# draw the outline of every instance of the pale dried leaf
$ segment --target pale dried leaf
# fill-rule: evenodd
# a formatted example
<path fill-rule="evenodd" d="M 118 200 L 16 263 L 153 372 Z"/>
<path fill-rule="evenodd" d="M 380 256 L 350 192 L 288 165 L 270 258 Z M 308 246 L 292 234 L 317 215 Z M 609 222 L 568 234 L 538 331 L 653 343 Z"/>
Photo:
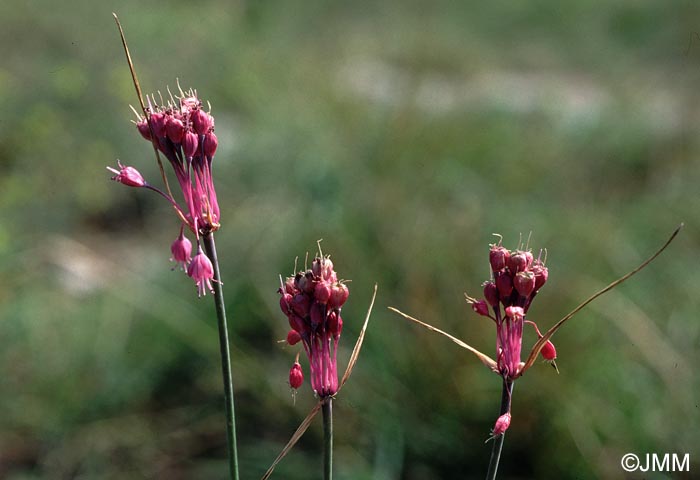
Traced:
<path fill-rule="evenodd" d="M 339 391 L 348 379 L 351 374 L 355 364 L 357 361 L 363 341 L 377 293 L 377 284 L 375 284 L 374 291 L 363 326 L 360 333 L 350 358 L 348 365 L 340 383 L 338 390 Z"/>
<path fill-rule="evenodd" d="M 497 372 L 497 365 L 495 361 L 486 355 L 462 341 L 443 331 L 406 314 L 393 307 L 387 307 L 391 310 L 407 319 L 412 321 L 426 328 L 431 331 L 438 333 L 448 338 L 461 347 L 466 349 L 476 355 L 482 363 L 492 371 Z"/>
<path fill-rule="evenodd" d="M 283 449 L 263 476 L 261 480 L 265 480 L 269 478 L 277 465 L 287 454 L 299 440 L 308 428 L 311 422 L 321 408 L 322 402 L 319 401 L 302 422 Z"/>

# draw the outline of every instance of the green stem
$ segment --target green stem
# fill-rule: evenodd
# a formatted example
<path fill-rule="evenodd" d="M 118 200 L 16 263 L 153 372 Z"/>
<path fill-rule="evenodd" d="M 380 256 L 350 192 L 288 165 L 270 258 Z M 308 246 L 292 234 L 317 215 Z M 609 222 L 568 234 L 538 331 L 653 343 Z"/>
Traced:
<path fill-rule="evenodd" d="M 486 480 L 495 480 L 497 472 L 502 449 L 504 440 L 505 432 L 495 438 L 490 459 Z M 503 382 L 501 405 L 499 417 L 504 414 L 510 411 L 511 405 L 511 398 L 514 385 L 514 381 L 504 379 Z"/>
<path fill-rule="evenodd" d="M 332 397 L 328 397 L 322 404 L 323 423 L 324 433 L 324 453 L 323 457 L 324 461 L 324 480 L 332 480 L 332 466 L 333 460 L 332 456 L 333 446 L 333 431 L 332 408 Z"/>
<path fill-rule="evenodd" d="M 238 465 L 238 458 L 236 438 L 233 381 L 232 383 L 230 352 L 227 323 L 221 278 L 213 232 L 202 236 L 204 248 L 213 265 L 214 271 L 214 280 L 213 284 L 215 305 L 217 314 L 222 368 L 226 408 L 227 430 L 227 438 L 230 473 L 232 480 L 239 480 Z"/>

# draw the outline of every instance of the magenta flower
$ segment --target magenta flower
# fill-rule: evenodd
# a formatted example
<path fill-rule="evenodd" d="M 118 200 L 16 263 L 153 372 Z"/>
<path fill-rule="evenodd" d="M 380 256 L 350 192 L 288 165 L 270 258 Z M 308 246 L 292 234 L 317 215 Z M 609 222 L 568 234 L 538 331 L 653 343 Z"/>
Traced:
<path fill-rule="evenodd" d="M 145 117 L 137 114 L 136 126 L 139 133 L 167 158 L 172 167 L 180 189 L 182 204 L 175 199 L 164 177 L 166 187 L 164 191 L 148 183 L 134 167 L 118 164 L 119 169 L 108 167 L 114 174 L 112 180 L 132 187 L 145 187 L 164 197 L 173 207 L 181 221 L 196 237 L 198 247 L 200 235 L 208 235 L 220 227 L 220 212 L 212 176 L 212 164 L 219 142 L 214 132 L 214 120 L 209 112 L 205 112 L 194 90 L 186 92 L 180 91 L 180 97 L 171 96 L 169 101 L 163 105 L 158 104 L 153 96 L 149 98 Z M 211 263 L 199 247 L 194 267 L 191 262 L 192 245 L 181 228 L 180 234 L 171 246 L 172 260 L 176 262 L 195 280 L 200 296 L 206 293 L 205 286 L 211 289 L 210 278 Z"/>
<path fill-rule="evenodd" d="M 178 238 L 171 244 L 171 252 L 172 254 L 171 261 L 175 261 L 185 272 L 191 259 L 192 245 L 190 241 L 184 236 L 184 226 L 182 226 Z"/>
<path fill-rule="evenodd" d="M 477 300 L 467 296 L 468 302 L 472 304 L 472 309 L 478 314 L 492 319 L 496 326 L 496 360 L 495 371 L 508 381 L 513 381 L 524 373 L 525 365 L 521 360 L 523 329 L 525 323 L 532 324 L 539 336 L 539 331 L 535 323 L 525 319 L 532 301 L 548 277 L 548 271 L 541 258 L 535 259 L 530 251 L 516 250 L 512 252 L 499 244 L 490 246 L 489 259 L 493 278 L 483 284 L 484 300 Z"/>
<path fill-rule="evenodd" d="M 136 126 L 143 137 L 151 142 L 168 160 L 172 166 L 182 194 L 184 208 L 170 198 L 180 216 L 195 235 L 216 231 L 219 227 L 220 212 L 212 176 L 212 163 L 219 142 L 214 133 L 214 118 L 202 109 L 202 102 L 198 99 L 193 89 L 186 93 L 181 91 L 181 97 L 177 100 L 173 97 L 164 105 L 158 105 L 154 97 L 148 98 L 147 119 L 137 114 Z"/>
<path fill-rule="evenodd" d="M 118 163 L 119 171 L 111 167 L 107 167 L 108 170 L 116 174 L 111 179 L 128 186 L 135 187 L 143 187 L 147 185 L 143 177 L 138 170 L 130 166 L 123 166 L 119 160 Z"/>
<path fill-rule="evenodd" d="M 214 271 L 212 263 L 202 250 L 201 246 L 198 246 L 198 251 L 194 258 L 193 257 L 187 269 L 187 274 L 196 282 L 199 297 L 206 295 L 206 289 L 207 289 L 214 294 L 213 287 L 211 282 L 214 277 Z"/>
<path fill-rule="evenodd" d="M 309 360 L 311 387 L 321 399 L 334 396 L 339 387 L 337 371 L 337 348 L 342 329 L 341 307 L 348 298 L 349 291 L 346 285 L 338 280 L 330 258 L 319 256 L 313 260 L 311 269 L 298 273 L 293 277 L 289 277 L 279 289 L 281 310 L 287 317 L 292 330 L 288 335 L 288 344 L 295 344 L 300 339 Z"/>

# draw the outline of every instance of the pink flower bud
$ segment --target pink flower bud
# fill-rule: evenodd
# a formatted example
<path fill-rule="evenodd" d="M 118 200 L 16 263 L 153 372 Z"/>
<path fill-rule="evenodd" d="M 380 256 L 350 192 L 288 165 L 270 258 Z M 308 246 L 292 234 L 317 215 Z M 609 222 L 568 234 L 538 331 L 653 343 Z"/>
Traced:
<path fill-rule="evenodd" d="M 151 141 L 151 136 L 150 129 L 146 120 L 144 119 L 136 123 L 136 126 L 139 132 L 146 140 Z"/>
<path fill-rule="evenodd" d="M 295 362 L 290 370 L 289 377 L 289 383 L 292 389 L 298 389 L 303 383 L 304 378 L 303 373 L 301 366 L 298 362 Z"/>
<path fill-rule="evenodd" d="M 333 336 L 335 338 L 339 337 L 342 331 L 343 323 L 342 317 L 333 310 L 328 316 L 327 322 L 327 326 L 328 330 Z"/>
<path fill-rule="evenodd" d="M 325 305 L 328 301 L 330 297 L 331 293 L 331 289 L 329 284 L 325 281 L 321 281 L 317 283 L 314 292 L 314 297 L 317 302 Z"/>
<path fill-rule="evenodd" d="M 208 133 L 204 136 L 204 140 L 203 145 L 205 155 L 210 158 L 214 157 L 218 146 L 218 140 L 216 136 L 213 131 Z"/>
<path fill-rule="evenodd" d="M 494 427 L 492 431 L 492 436 L 495 437 L 502 435 L 509 427 L 511 420 L 511 415 L 509 411 L 499 417 L 495 423 Z"/>
<path fill-rule="evenodd" d="M 293 330 L 293 329 L 289 331 L 287 335 L 286 340 L 289 345 L 294 345 L 301 341 L 301 337 L 299 333 L 295 330 Z"/>
<path fill-rule="evenodd" d="M 200 135 L 204 135 L 209 132 L 213 125 L 213 121 L 211 116 L 207 113 L 200 109 L 197 109 L 191 112 L 191 119 L 195 132 Z"/>
<path fill-rule="evenodd" d="M 513 287 L 513 283 L 511 277 L 505 272 L 499 272 L 496 277 L 496 286 L 498 290 L 500 298 L 505 302 L 510 295 L 512 291 Z"/>
<path fill-rule="evenodd" d="M 494 306 L 494 307 L 498 305 L 499 298 L 498 297 L 498 290 L 495 283 L 491 282 L 485 282 L 484 285 L 484 296 L 489 305 Z"/>
<path fill-rule="evenodd" d="M 526 270 L 529 266 L 528 262 L 528 258 L 526 255 L 527 252 L 517 251 L 511 255 L 507 263 L 507 265 L 511 273 L 514 275 L 518 272 Z M 532 255 L 529 256 L 532 258 Z"/>
<path fill-rule="evenodd" d="M 556 348 L 552 342 L 548 340 L 543 347 L 541 351 L 541 354 L 544 359 L 548 361 L 554 361 L 557 357 Z"/>
<path fill-rule="evenodd" d="M 291 328 L 296 331 L 302 336 L 308 329 L 306 322 L 300 317 L 292 312 L 287 315 L 290 327 Z"/>
<path fill-rule="evenodd" d="M 199 140 L 197 134 L 189 130 L 183 135 L 182 146 L 186 158 L 190 158 L 194 157 L 197 152 Z"/>
<path fill-rule="evenodd" d="M 508 260 L 510 256 L 510 252 L 505 247 L 498 245 L 492 245 L 489 254 L 489 260 L 493 271 L 496 272 L 504 269 L 507 265 Z"/>
<path fill-rule="evenodd" d="M 488 317 L 490 316 L 487 302 L 485 300 L 482 300 L 472 303 L 472 308 L 477 314 Z"/>
<path fill-rule="evenodd" d="M 308 296 L 300 293 L 294 296 L 291 305 L 293 311 L 299 316 L 303 318 L 309 315 L 309 311 L 311 302 Z"/>
<path fill-rule="evenodd" d="M 528 297 L 533 292 L 535 288 L 536 280 L 535 274 L 531 271 L 519 271 L 515 276 L 513 280 L 514 287 L 520 295 L 524 297 Z"/>
<path fill-rule="evenodd" d="M 349 291 L 346 285 L 341 283 L 337 283 L 331 287 L 331 293 L 330 297 L 328 301 L 328 306 L 333 309 L 342 307 L 342 306 L 346 301 L 349 295 Z"/>
<path fill-rule="evenodd" d="M 176 144 L 181 144 L 185 131 L 184 125 L 182 121 L 172 116 L 168 116 L 168 119 L 166 125 L 166 132 L 168 137 L 172 142 Z"/>
<path fill-rule="evenodd" d="M 211 282 L 214 276 L 213 266 L 209 258 L 205 255 L 200 246 L 197 254 L 191 261 L 188 267 L 187 273 L 195 281 L 198 291 L 198 296 L 206 295 L 206 289 L 209 289 L 213 294 L 213 287 Z"/>
<path fill-rule="evenodd" d="M 172 243 L 171 248 L 172 257 L 171 260 L 177 262 L 184 270 L 191 259 L 192 244 L 184 235 L 184 230 L 181 228 L 180 236 Z"/>
<path fill-rule="evenodd" d="M 313 260 L 312 266 L 312 271 L 315 276 L 332 283 L 336 281 L 335 275 L 333 271 L 333 262 L 328 258 L 322 258 L 318 257 Z"/>
<path fill-rule="evenodd" d="M 284 286 L 285 288 L 285 292 L 294 295 L 296 292 L 297 294 L 296 289 L 293 277 L 288 277 L 285 282 Z"/>
<path fill-rule="evenodd" d="M 154 133 L 157 138 L 161 138 L 166 136 L 166 116 L 164 113 L 156 112 L 157 113 L 152 113 L 149 117 L 150 122 Z"/>
<path fill-rule="evenodd" d="M 108 170 L 116 174 L 111 179 L 128 186 L 135 187 L 142 187 L 146 185 L 146 183 L 142 175 L 134 167 L 128 166 L 124 166 L 118 161 L 119 170 L 107 166 Z"/>
<path fill-rule="evenodd" d="M 293 297 L 290 293 L 285 293 L 281 296 L 280 300 L 279 305 L 280 303 L 280 308 L 284 314 L 289 314 L 291 310 L 291 305 Z"/>
<path fill-rule="evenodd" d="M 534 290 L 537 291 L 545 284 L 548 278 L 548 269 L 540 263 L 536 262 L 532 267 L 532 271 L 535 275 L 535 286 Z"/>

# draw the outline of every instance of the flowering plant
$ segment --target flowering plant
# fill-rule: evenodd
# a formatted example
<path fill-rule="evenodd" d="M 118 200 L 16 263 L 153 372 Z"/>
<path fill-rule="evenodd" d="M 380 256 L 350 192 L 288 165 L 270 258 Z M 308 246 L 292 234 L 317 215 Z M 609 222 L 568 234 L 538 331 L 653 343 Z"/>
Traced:
<path fill-rule="evenodd" d="M 476 355 L 487 368 L 502 377 L 503 387 L 500 412 L 489 438 L 494 440 L 487 479 L 495 479 L 505 434 L 511 423 L 511 399 L 515 380 L 521 377 L 534 363 L 539 354 L 556 368 L 556 349 L 550 339 L 559 328 L 590 302 L 623 282 L 641 270 L 657 257 L 671 243 L 682 227 L 682 223 L 658 251 L 633 270 L 594 294 L 561 319 L 543 334 L 534 322 L 526 319 L 527 312 L 533 300 L 548 279 L 548 270 L 540 256 L 535 259 L 529 250 L 508 250 L 499 243 L 491 246 L 489 252 L 489 260 L 492 276 L 483 286 L 484 299 L 480 300 L 464 295 L 475 312 L 492 320 L 496 327 L 496 360 L 460 340 L 441 330 L 406 314 L 393 307 L 388 308 L 403 317 L 444 336 Z M 521 359 L 524 324 L 532 325 L 538 337 L 525 360 Z"/>

